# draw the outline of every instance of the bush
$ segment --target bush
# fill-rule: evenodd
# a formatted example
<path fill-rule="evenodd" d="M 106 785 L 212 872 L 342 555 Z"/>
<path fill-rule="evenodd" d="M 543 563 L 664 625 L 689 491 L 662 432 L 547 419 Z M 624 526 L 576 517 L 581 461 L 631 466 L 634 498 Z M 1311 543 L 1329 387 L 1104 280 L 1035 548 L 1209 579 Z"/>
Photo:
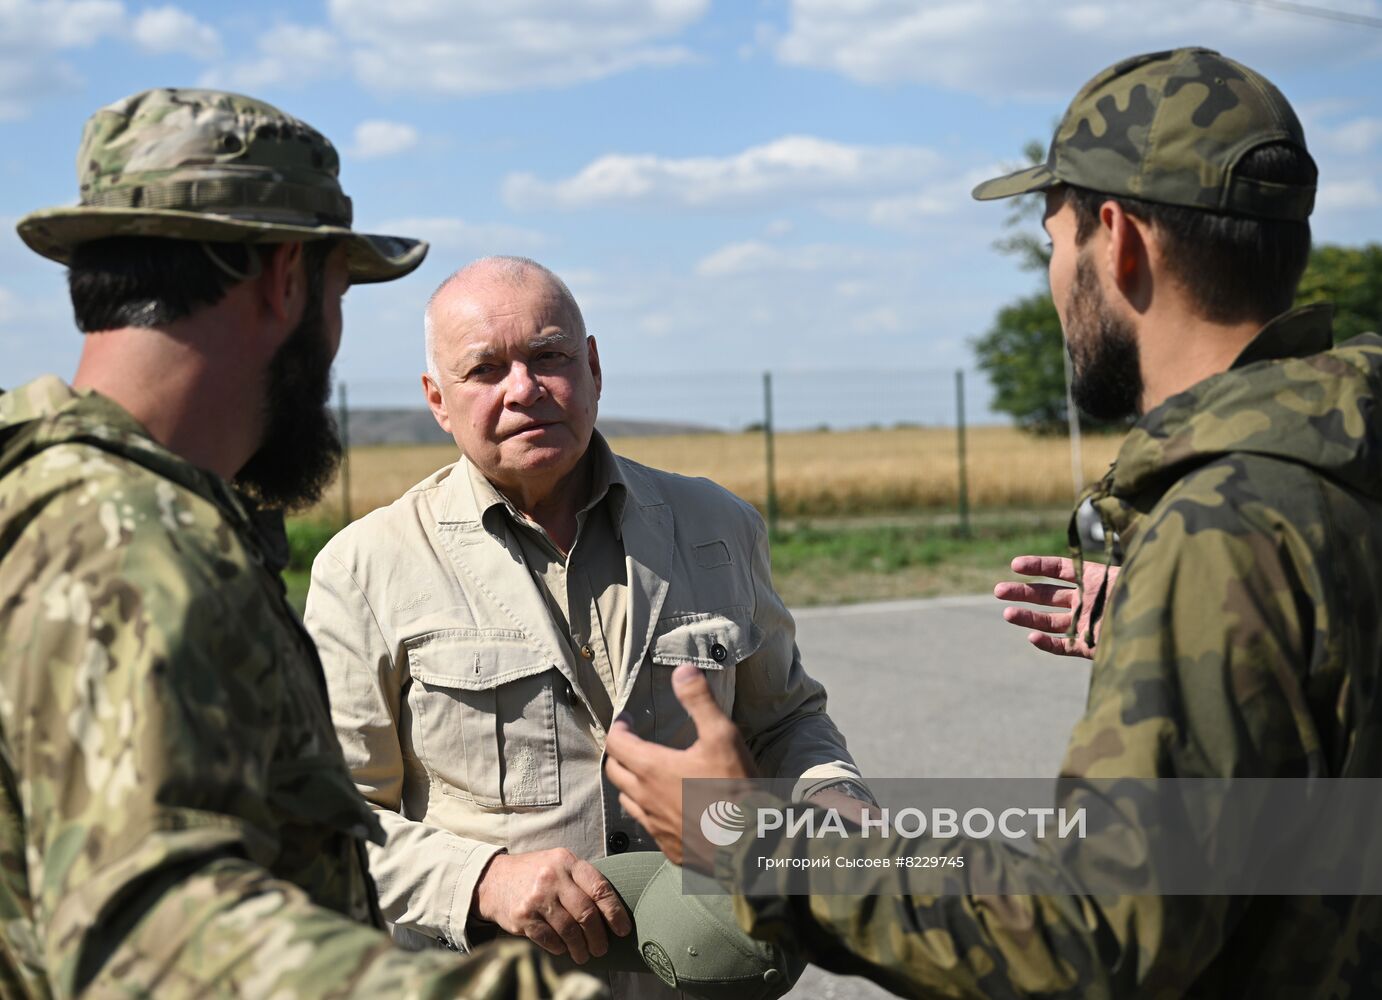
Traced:
<path fill-rule="evenodd" d="M 308 571 L 318 553 L 339 529 L 339 524 L 315 519 L 289 519 L 286 526 L 289 549 L 289 570 Z"/>

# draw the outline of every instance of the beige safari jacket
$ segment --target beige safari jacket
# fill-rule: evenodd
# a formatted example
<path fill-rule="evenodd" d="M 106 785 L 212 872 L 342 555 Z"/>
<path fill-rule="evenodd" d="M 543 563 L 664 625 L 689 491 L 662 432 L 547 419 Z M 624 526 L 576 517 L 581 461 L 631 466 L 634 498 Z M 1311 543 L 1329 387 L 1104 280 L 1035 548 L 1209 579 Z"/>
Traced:
<path fill-rule="evenodd" d="M 333 719 L 356 785 L 379 814 L 388 842 L 369 857 L 383 908 L 400 942 L 470 948 L 466 923 L 477 880 L 490 857 L 503 847 L 514 853 L 564 846 L 585 859 L 628 850 L 657 850 L 650 836 L 620 808 L 617 793 L 603 775 L 605 730 L 584 704 L 569 641 L 559 633 L 502 515 L 481 519 L 468 472 L 459 462 L 438 471 L 392 504 L 354 522 L 331 540 L 313 566 L 305 619 L 325 667 Z M 751 507 L 713 483 L 654 470 L 615 456 L 628 491 L 620 524 L 630 591 L 622 689 L 614 695 L 614 713 L 629 712 L 637 734 L 669 746 L 689 746 L 695 732 L 669 686 L 673 667 L 691 661 L 704 669 L 719 702 L 738 724 L 764 776 L 795 779 L 799 798 L 832 781 L 860 777 L 840 734 L 826 713 L 826 691 L 801 667 L 792 618 L 770 584 L 768 541 L 762 520 Z"/>

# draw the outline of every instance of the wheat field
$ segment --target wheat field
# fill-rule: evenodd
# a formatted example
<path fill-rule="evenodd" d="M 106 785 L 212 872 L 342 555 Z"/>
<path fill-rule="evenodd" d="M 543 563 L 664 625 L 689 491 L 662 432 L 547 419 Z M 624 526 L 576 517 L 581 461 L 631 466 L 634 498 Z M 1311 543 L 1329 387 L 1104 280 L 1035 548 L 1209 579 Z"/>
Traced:
<path fill-rule="evenodd" d="M 954 428 L 905 428 L 884 430 L 781 432 L 774 439 L 777 491 L 780 510 L 785 516 L 829 516 L 880 514 L 955 507 L 958 494 L 957 438 Z M 1061 506 L 1071 501 L 1073 490 L 1070 444 L 1066 437 L 1036 437 L 1010 427 L 980 426 L 967 431 L 967 475 L 970 504 L 977 508 L 1023 508 Z M 764 436 L 758 432 L 614 438 L 610 442 L 616 452 L 653 467 L 714 480 L 761 509 L 766 505 L 767 483 Z M 356 517 L 390 502 L 434 470 L 456 459 L 456 450 L 449 445 L 359 446 L 350 452 L 351 514 Z M 1083 480 L 1097 479 L 1112 461 L 1122 438 L 1099 435 L 1082 438 Z M 339 481 L 326 495 L 316 513 L 323 517 L 339 517 L 342 491 Z"/>

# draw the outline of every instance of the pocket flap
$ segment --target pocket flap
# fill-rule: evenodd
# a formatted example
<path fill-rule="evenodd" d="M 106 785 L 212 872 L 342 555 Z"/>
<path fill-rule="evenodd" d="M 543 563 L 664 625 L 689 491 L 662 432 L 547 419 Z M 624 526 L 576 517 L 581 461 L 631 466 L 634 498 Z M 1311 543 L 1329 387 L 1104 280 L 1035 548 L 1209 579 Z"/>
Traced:
<path fill-rule="evenodd" d="M 752 623 L 747 608 L 737 606 L 707 613 L 674 616 L 661 620 L 652 644 L 652 662 L 673 667 L 685 661 L 706 669 L 720 669 L 737 664 L 752 655 L 762 641 L 761 630 Z"/>
<path fill-rule="evenodd" d="M 407 640 L 405 644 L 411 676 L 429 685 L 466 690 L 484 690 L 552 669 L 556 666 L 530 645 L 520 631 L 498 629 L 453 628 L 433 632 Z"/>

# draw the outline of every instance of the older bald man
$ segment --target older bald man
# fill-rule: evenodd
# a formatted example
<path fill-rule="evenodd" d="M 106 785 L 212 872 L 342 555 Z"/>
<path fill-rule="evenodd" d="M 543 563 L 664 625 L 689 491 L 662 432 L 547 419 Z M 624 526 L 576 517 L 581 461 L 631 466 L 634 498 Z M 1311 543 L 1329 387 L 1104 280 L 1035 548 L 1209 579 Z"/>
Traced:
<path fill-rule="evenodd" d="M 434 293 L 426 314 L 428 372 L 421 379 L 434 418 L 455 440 L 463 456 L 336 536 L 314 564 L 306 618 L 324 661 L 335 722 L 355 782 L 379 813 L 389 839 L 371 858 L 384 909 L 400 938 L 466 948 L 492 924 L 580 962 L 605 953 L 609 933 L 628 933 L 628 915 L 589 859 L 630 850 L 657 850 L 651 836 L 624 812 L 602 769 L 606 732 L 622 713 L 641 736 L 672 747 L 688 746 L 695 734 L 671 687 L 672 668 L 687 661 L 702 667 L 718 702 L 737 724 L 762 775 L 795 779 L 801 797 L 829 787 L 867 797 L 841 735 L 826 714 L 826 692 L 801 668 L 792 619 L 772 587 L 763 521 L 750 506 L 713 483 L 652 470 L 614 454 L 594 427 L 603 376 L 597 347 L 568 288 L 546 268 L 522 258 L 486 258 L 459 270 Z M 627 996 L 657 996 L 658 981 L 643 975 L 614 987 Z"/>

